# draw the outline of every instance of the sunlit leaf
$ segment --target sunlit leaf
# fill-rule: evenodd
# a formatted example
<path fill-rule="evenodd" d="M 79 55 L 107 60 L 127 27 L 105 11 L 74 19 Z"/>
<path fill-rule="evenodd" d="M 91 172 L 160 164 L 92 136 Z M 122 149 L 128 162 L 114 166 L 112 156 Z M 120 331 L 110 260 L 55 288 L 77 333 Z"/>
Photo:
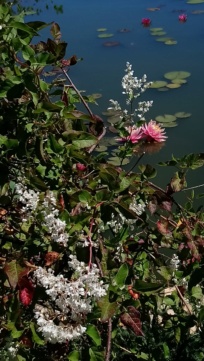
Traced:
<path fill-rule="evenodd" d="M 158 116 L 154 119 L 160 123 L 170 123 L 175 121 L 176 120 L 176 116 L 168 114 L 166 114 Z"/>
<path fill-rule="evenodd" d="M 167 82 L 166 81 L 162 81 L 158 80 L 159 81 L 153 81 L 149 87 L 150 88 L 159 88 L 163 87 L 167 85 Z"/>
<path fill-rule="evenodd" d="M 191 116 L 191 113 L 183 112 L 179 112 L 175 113 L 175 116 L 178 118 L 187 118 Z"/>
<path fill-rule="evenodd" d="M 177 78 L 182 79 L 184 79 L 190 76 L 191 75 L 190 72 L 184 71 L 170 71 L 172 72 L 168 72 L 164 74 L 164 77 L 167 79 L 172 80 Z"/>
<path fill-rule="evenodd" d="M 114 34 L 110 33 L 101 33 L 103 34 L 99 34 L 98 37 L 99 38 L 109 38 L 114 36 Z"/>

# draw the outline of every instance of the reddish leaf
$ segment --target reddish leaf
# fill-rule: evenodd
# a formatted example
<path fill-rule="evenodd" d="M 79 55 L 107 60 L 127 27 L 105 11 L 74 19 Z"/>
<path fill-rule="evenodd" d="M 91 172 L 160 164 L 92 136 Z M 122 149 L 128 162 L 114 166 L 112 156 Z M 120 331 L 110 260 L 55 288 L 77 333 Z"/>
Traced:
<path fill-rule="evenodd" d="M 157 222 L 157 228 L 159 232 L 163 235 L 170 235 L 171 233 L 171 231 L 167 228 L 169 227 L 169 223 L 168 220 L 162 219 L 158 221 Z"/>
<path fill-rule="evenodd" d="M 162 201 L 162 205 L 161 203 L 162 208 L 168 211 L 169 212 L 171 212 L 172 206 L 172 201 Z"/>
<path fill-rule="evenodd" d="M 157 197 L 156 199 L 156 197 L 152 197 L 152 198 L 148 204 L 148 208 L 152 216 L 154 213 L 155 213 L 158 207 Z"/>
<path fill-rule="evenodd" d="M 21 303 L 25 306 L 27 306 L 31 304 L 33 298 L 34 292 L 34 288 L 32 283 L 27 277 L 23 277 L 19 280 L 18 284 L 19 288 L 19 298 Z"/>
<path fill-rule="evenodd" d="M 168 194 L 181 191 L 182 189 L 186 187 L 187 183 L 186 182 L 185 175 L 181 172 L 176 172 L 174 176 L 171 180 L 170 184 L 167 186 L 167 190 Z"/>
<path fill-rule="evenodd" d="M 51 265 L 58 260 L 59 256 L 59 253 L 52 251 L 54 252 L 47 252 L 45 256 L 45 266 L 49 266 Z"/>
<path fill-rule="evenodd" d="M 53 23 L 51 27 L 51 30 L 50 31 L 52 35 L 55 40 L 60 40 L 61 36 L 60 28 L 58 24 L 54 22 Z"/>
<path fill-rule="evenodd" d="M 128 310 L 129 313 L 124 313 L 120 315 L 120 319 L 123 324 L 128 327 L 132 329 L 134 333 L 138 336 L 144 336 L 144 334 L 142 330 L 142 324 L 140 318 L 140 312 L 134 307 L 129 305 Z"/>

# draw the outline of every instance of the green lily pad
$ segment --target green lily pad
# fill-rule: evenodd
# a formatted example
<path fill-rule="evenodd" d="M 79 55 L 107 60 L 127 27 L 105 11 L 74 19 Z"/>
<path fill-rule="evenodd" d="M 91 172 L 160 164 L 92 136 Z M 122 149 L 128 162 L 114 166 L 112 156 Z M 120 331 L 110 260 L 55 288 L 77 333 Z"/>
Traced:
<path fill-rule="evenodd" d="M 97 30 L 98 32 L 102 32 L 107 31 L 107 28 L 98 28 Z"/>
<path fill-rule="evenodd" d="M 120 115 L 114 115 L 116 116 L 112 116 L 107 119 L 108 122 L 112 124 L 115 124 L 119 122 L 120 121 L 121 121 Z"/>
<path fill-rule="evenodd" d="M 155 32 L 151 32 L 151 35 L 155 36 L 159 36 L 166 35 L 166 32 L 164 31 L 159 31 Z"/>
<path fill-rule="evenodd" d="M 102 116 L 103 115 L 110 117 L 118 115 L 116 116 L 118 116 L 122 114 L 122 111 L 113 109 L 114 108 L 111 108 L 107 109 L 107 111 L 102 112 Z"/>
<path fill-rule="evenodd" d="M 165 128 L 169 128 L 178 126 L 178 123 L 174 122 L 169 122 L 167 123 L 160 123 L 160 125 L 161 125 Z"/>
<path fill-rule="evenodd" d="M 187 83 L 187 80 L 183 79 L 175 78 L 177 79 L 172 79 L 172 83 L 180 84 L 184 84 Z"/>
<path fill-rule="evenodd" d="M 108 161 L 110 163 L 116 166 L 120 166 L 121 165 L 121 158 L 117 157 L 110 157 Z M 122 164 L 125 165 L 129 163 L 130 161 L 130 159 L 126 158 L 122 160 L 124 161 L 123 162 Z"/>
<path fill-rule="evenodd" d="M 159 88 L 156 90 L 163 92 L 170 90 L 166 87 L 161 87 L 163 88 Z"/>
<path fill-rule="evenodd" d="M 167 85 L 167 82 L 165 81 L 161 81 L 157 80 L 159 81 L 153 81 L 151 85 L 150 84 L 149 88 L 153 88 L 158 89 L 156 88 L 161 88 Z"/>
<path fill-rule="evenodd" d="M 167 88 L 174 89 L 181 87 L 181 84 L 177 83 L 170 83 L 166 85 Z"/>
<path fill-rule="evenodd" d="M 160 37 L 156 39 L 156 41 L 161 42 L 163 42 L 172 41 L 173 39 L 169 37 Z"/>
<path fill-rule="evenodd" d="M 184 71 L 171 71 L 173 72 L 168 72 L 164 74 L 164 77 L 167 79 L 172 80 L 177 78 L 182 79 L 189 77 L 191 75 L 190 72 Z"/>
<path fill-rule="evenodd" d="M 97 146 L 95 149 L 95 151 L 100 152 L 105 152 L 108 148 L 104 145 L 99 145 L 101 146 Z"/>
<path fill-rule="evenodd" d="M 150 31 L 153 32 L 161 31 L 164 29 L 161 27 L 159 28 L 150 28 Z"/>
<path fill-rule="evenodd" d="M 95 99 L 98 99 L 102 97 L 102 94 L 98 93 L 93 93 L 95 94 L 91 94 L 90 96 Z"/>
<path fill-rule="evenodd" d="M 175 40 L 168 40 L 163 43 L 166 45 L 176 45 L 177 43 L 177 41 Z"/>
<path fill-rule="evenodd" d="M 190 4 L 197 4 L 204 3 L 204 0 L 188 0 L 187 3 Z"/>
<path fill-rule="evenodd" d="M 204 12 L 204 10 L 195 10 L 190 13 L 192 14 L 203 14 Z"/>
<path fill-rule="evenodd" d="M 114 34 L 108 33 L 101 33 L 103 34 L 99 34 L 98 37 L 99 38 L 109 38 L 114 36 Z"/>
<path fill-rule="evenodd" d="M 178 118 L 187 118 L 191 116 L 192 114 L 191 113 L 183 112 L 178 112 L 174 114 L 176 115 L 175 116 Z"/>
<path fill-rule="evenodd" d="M 160 123 L 167 123 L 174 122 L 176 120 L 176 116 L 175 115 L 167 114 L 163 114 L 165 115 L 160 115 L 155 118 L 156 121 Z"/>

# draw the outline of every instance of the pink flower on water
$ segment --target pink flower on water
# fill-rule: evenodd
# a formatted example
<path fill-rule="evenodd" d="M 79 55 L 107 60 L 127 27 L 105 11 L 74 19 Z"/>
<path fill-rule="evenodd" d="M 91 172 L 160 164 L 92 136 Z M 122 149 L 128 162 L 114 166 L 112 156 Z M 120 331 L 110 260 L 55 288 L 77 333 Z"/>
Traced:
<path fill-rule="evenodd" d="M 187 20 L 187 15 L 186 14 L 182 14 L 178 16 L 179 21 L 182 22 L 186 22 Z"/>
<path fill-rule="evenodd" d="M 151 23 L 151 19 L 149 18 L 142 18 L 142 21 L 141 22 L 143 26 L 148 27 Z"/>
<path fill-rule="evenodd" d="M 142 129 L 141 127 L 131 126 L 127 127 L 126 128 L 126 129 L 129 134 L 128 136 L 124 137 L 123 137 L 117 140 L 124 142 L 130 141 L 133 144 L 137 143 L 142 137 L 143 134 Z"/>
<path fill-rule="evenodd" d="M 165 136 L 165 130 L 160 127 L 155 121 L 151 120 L 148 124 L 144 124 L 142 127 L 142 131 L 146 138 L 146 141 L 150 142 L 154 141 L 159 142 L 163 142 L 166 140 L 167 136 Z"/>

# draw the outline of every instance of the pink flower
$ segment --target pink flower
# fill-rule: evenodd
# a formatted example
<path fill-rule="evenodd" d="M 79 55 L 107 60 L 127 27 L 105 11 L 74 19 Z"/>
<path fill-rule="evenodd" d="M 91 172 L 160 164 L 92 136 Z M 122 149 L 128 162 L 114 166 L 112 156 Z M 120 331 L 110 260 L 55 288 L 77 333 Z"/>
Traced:
<path fill-rule="evenodd" d="M 160 127 L 161 126 L 154 121 L 152 119 L 148 124 L 144 124 L 142 127 L 143 135 L 147 136 L 146 137 L 146 141 L 150 142 L 154 141 L 159 142 L 163 142 L 166 140 L 167 136 L 165 136 L 165 130 Z"/>
<path fill-rule="evenodd" d="M 76 164 L 76 168 L 78 171 L 82 171 L 82 172 L 86 170 L 87 167 L 83 164 L 82 163 L 78 163 Z"/>
<path fill-rule="evenodd" d="M 182 14 L 178 16 L 179 21 L 182 22 L 186 22 L 187 20 L 187 15 L 186 14 Z"/>
<path fill-rule="evenodd" d="M 151 23 L 151 19 L 149 18 L 142 18 L 142 22 L 141 20 L 142 25 L 146 26 L 147 28 Z"/>
<path fill-rule="evenodd" d="M 130 141 L 133 144 L 137 143 L 142 137 L 143 133 L 142 132 L 142 128 L 140 127 L 137 128 L 136 126 L 128 126 L 130 127 L 126 127 L 126 129 L 129 134 L 128 136 L 124 137 L 123 137 L 117 140 L 124 142 Z"/>

